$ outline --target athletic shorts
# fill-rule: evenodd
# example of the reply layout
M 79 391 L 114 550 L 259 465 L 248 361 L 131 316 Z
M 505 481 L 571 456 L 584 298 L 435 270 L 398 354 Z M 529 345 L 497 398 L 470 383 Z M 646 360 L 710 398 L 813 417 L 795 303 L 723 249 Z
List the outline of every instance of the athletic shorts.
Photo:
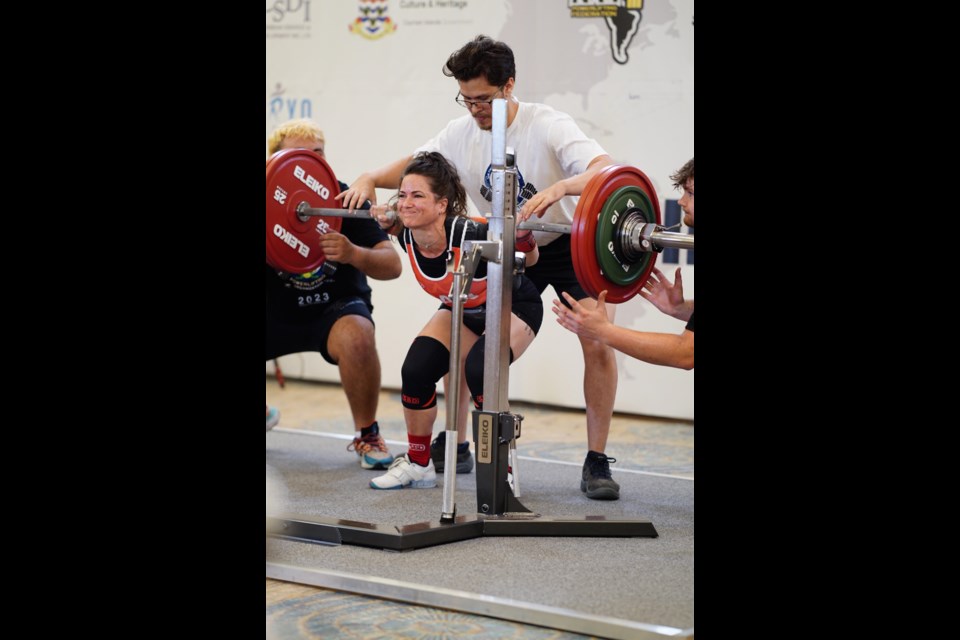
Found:
M 529 326 L 536 336 L 541 326 L 543 318 L 543 303 L 535 287 L 527 277 L 520 276 L 512 297 L 512 313 Z M 486 303 L 476 307 L 463 309 L 463 323 L 465 327 L 478 336 L 483 335 L 485 329 L 486 313 L 488 305 Z M 442 305 L 438 309 L 452 310 L 452 306 Z
M 319 352 L 325 360 L 331 364 L 337 365 L 327 350 L 327 343 L 330 331 L 337 320 L 347 315 L 358 315 L 366 318 L 373 323 L 371 302 L 360 297 L 348 297 L 331 303 L 321 316 L 307 321 L 294 321 L 278 317 L 267 307 L 266 326 L 266 360 L 270 360 L 286 354 L 305 352 Z
M 566 307 L 570 306 L 560 292 L 566 291 L 577 301 L 590 297 L 582 287 L 577 279 L 573 264 L 570 243 L 571 234 L 563 234 L 547 245 L 539 245 L 539 257 L 537 263 L 525 269 L 525 274 L 534 284 L 541 295 L 548 285 L 552 285 L 557 297 Z

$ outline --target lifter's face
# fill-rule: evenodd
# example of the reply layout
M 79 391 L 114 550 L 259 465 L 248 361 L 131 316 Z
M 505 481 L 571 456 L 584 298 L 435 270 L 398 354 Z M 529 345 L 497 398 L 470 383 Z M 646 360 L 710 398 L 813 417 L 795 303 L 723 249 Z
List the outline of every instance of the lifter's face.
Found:
M 684 192 L 678 203 L 684 213 L 683 223 L 690 227 L 694 227 L 694 179 L 690 177 L 684 184 Z
M 325 157 L 324 149 L 325 143 L 319 140 L 311 138 L 286 137 L 280 145 L 281 150 L 286 149 L 308 149 L 313 151 L 322 157 Z
M 413 229 L 428 227 L 436 224 L 445 217 L 447 202 L 447 198 L 439 198 L 433 193 L 429 180 L 424 176 L 413 174 L 408 174 L 403 179 L 398 193 L 397 210 L 402 222 L 405 227 Z
M 482 75 L 476 78 L 466 81 L 458 81 L 461 97 L 467 101 L 476 101 L 481 104 L 467 107 L 477 126 L 483 130 L 492 130 L 492 105 L 488 102 L 498 98 L 510 99 L 514 83 L 513 77 L 509 79 L 503 87 L 489 84 L 486 76 Z

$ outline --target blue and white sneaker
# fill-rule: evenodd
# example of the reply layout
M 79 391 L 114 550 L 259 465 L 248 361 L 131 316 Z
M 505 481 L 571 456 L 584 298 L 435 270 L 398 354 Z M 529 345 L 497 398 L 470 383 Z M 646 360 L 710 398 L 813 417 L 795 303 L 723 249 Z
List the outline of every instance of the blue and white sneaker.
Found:
M 386 474 L 372 479 L 369 483 L 370 487 L 377 489 L 428 488 L 437 487 L 435 468 L 432 459 L 426 468 L 409 461 L 408 453 L 404 455 L 394 460 Z
M 278 409 L 273 407 L 268 407 L 268 410 L 266 414 L 266 431 L 268 432 L 272 429 L 279 423 L 280 417 L 280 413 Z
M 394 456 L 390 453 L 384 440 L 380 434 L 376 433 L 361 438 L 356 436 L 351 443 L 346 447 L 348 451 L 355 451 L 359 458 L 361 467 L 365 469 L 387 469 L 390 464 L 394 461 Z

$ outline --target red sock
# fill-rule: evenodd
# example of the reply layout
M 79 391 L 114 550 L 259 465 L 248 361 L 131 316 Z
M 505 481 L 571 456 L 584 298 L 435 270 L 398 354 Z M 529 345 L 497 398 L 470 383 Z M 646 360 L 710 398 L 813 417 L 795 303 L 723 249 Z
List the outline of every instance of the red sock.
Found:
M 421 436 L 414 435 L 408 432 L 408 438 L 409 444 L 408 455 L 411 461 L 421 466 L 425 467 L 429 465 L 430 459 L 430 452 L 429 450 L 432 434 Z

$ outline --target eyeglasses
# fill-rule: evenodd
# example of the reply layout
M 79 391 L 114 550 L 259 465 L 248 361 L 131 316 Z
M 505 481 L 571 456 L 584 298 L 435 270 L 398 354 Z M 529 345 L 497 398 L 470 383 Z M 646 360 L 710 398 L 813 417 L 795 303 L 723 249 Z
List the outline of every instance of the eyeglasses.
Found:
M 460 105 L 469 109 L 479 106 L 483 107 L 492 105 L 493 100 L 496 99 L 496 95 L 492 98 L 488 100 L 470 100 L 463 98 L 459 91 L 455 101 Z M 501 93 L 505 85 L 503 85 L 498 89 L 497 93 Z

